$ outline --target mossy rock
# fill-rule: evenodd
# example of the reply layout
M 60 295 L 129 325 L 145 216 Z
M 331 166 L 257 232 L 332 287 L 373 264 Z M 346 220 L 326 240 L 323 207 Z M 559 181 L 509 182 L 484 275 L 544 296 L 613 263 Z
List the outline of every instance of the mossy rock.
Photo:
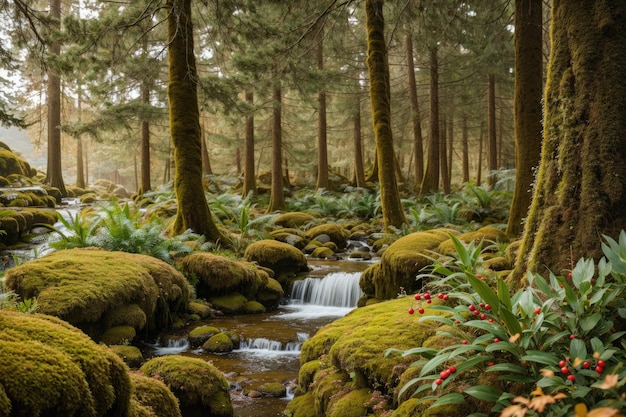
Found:
M 455 236 L 462 242 L 468 244 L 473 241 L 477 244 L 483 241 L 483 248 L 489 245 L 489 241 L 494 242 L 508 242 L 509 240 L 508 236 L 502 231 L 492 226 L 485 226 L 475 231 L 459 234 L 461 235 Z M 454 245 L 451 239 L 447 239 L 440 244 L 437 249 L 436 252 L 443 255 L 449 255 L 456 252 Z
M 303 249 L 302 247 L 302 252 L 306 254 L 310 254 L 314 252 L 317 248 L 324 247 L 322 243 L 315 240 L 309 242 L 308 243 Z
M 519 251 L 522 243 L 522 239 L 520 239 L 510 243 L 506 248 L 505 250 L 505 254 L 507 259 L 511 265 L 515 265 L 516 260 L 519 255 Z
M 286 396 L 287 390 L 285 386 L 281 383 L 277 382 L 269 382 L 261 385 L 257 387 L 257 391 L 261 393 L 265 397 L 282 398 Z
M 249 314 L 254 314 L 263 313 L 267 310 L 266 309 L 264 305 L 257 301 L 251 300 L 253 301 L 248 301 L 243 307 L 243 312 Z
M 188 306 L 188 311 L 190 314 L 194 314 L 198 316 L 203 319 L 212 318 L 214 316 L 210 306 L 204 303 L 196 301 L 191 301 Z
M 228 295 L 212 298 L 211 297 L 210 301 L 216 309 L 226 313 L 236 313 L 243 312 L 244 307 L 248 302 L 247 298 L 241 294 L 237 293 L 233 293 Z
M 246 249 L 244 253 L 244 258 L 250 262 L 255 262 L 264 267 L 271 269 L 275 274 L 275 278 L 284 286 L 286 284 L 287 278 L 301 272 L 308 272 L 309 270 L 306 258 L 301 251 L 288 244 L 272 240 L 267 239 L 251 243 Z
M 143 356 L 139 348 L 135 346 L 129 345 L 110 345 L 109 348 L 116 354 L 130 367 L 135 368 L 141 365 L 144 360 Z
M 5 177 L 10 180 L 10 175 L 17 174 L 26 177 L 32 177 L 33 173 L 32 169 L 26 160 L 20 157 L 15 154 L 10 150 L 4 149 L 0 149 L 0 176 Z
M 319 417 L 315 409 L 315 398 L 312 392 L 308 392 L 308 393 L 294 397 L 288 404 L 284 412 L 287 417 Z
M 506 257 L 494 257 L 493 258 L 487 259 L 484 263 L 485 267 L 494 271 L 511 270 L 513 266 Z
M 130 397 L 133 390 L 127 367 L 119 357 L 105 346 L 97 344 L 81 331 L 58 318 L 37 314 L 24 314 L 0 310 L 0 411 L 1 416 L 66 416 L 70 417 L 95 416 L 129 416 Z
M 332 401 L 326 412 L 325 416 L 330 417 L 359 417 L 368 415 L 368 407 L 364 406 L 372 399 L 372 391 L 367 388 L 360 389 L 351 391 L 344 395 L 338 397 L 336 401 Z
M 443 240 L 450 237 L 444 234 L 430 231 L 413 233 L 400 238 L 385 250 L 379 263 L 372 266 L 367 274 L 371 274 L 368 278 L 375 289 L 374 293 L 365 292 L 369 296 L 382 300 L 396 298 L 403 290 L 411 294 L 421 287 L 421 282 L 416 281 L 416 276 L 421 273 L 422 269 L 432 263 L 432 251 L 436 249 Z M 371 291 L 371 284 L 366 288 Z
M 124 325 L 131 326 L 137 330 L 140 330 L 144 328 L 147 322 L 147 318 L 145 313 L 138 304 L 129 304 L 127 305 L 123 305 L 112 311 L 110 320 L 112 326 Z
M 97 194 L 93 192 L 89 192 L 80 196 L 80 203 L 83 204 L 91 204 L 95 203 L 98 199 L 98 198 Z
M 279 229 L 281 230 L 274 231 L 269 234 L 274 239 L 281 242 L 286 243 L 297 248 L 301 250 L 308 244 L 308 240 L 304 237 L 304 233 L 293 229 Z
M 313 383 L 315 375 L 322 367 L 322 361 L 318 360 L 312 360 L 301 365 L 298 374 L 298 386 L 302 391 L 306 391 L 311 384 Z
M 212 336 L 202 344 L 202 349 L 208 352 L 217 353 L 225 353 L 230 352 L 234 349 L 234 345 L 232 340 L 226 332 L 221 332 L 217 334 Z
M 124 344 L 132 342 L 136 336 L 136 331 L 134 327 L 130 326 L 113 326 L 115 327 L 108 328 L 102 335 L 100 339 L 101 342 L 107 345 L 111 345 Z
M 258 273 L 254 265 L 248 262 L 240 262 L 226 257 L 204 252 L 198 252 L 184 257 L 180 262 L 179 266 L 184 275 L 197 278 L 198 282 L 196 286 L 197 297 L 214 297 L 220 295 L 225 295 L 234 292 L 240 292 L 250 299 L 254 298 L 259 289 L 265 285 L 267 277 L 265 274 Z
M 115 312 L 124 306 L 135 304 L 145 313 L 147 319 L 146 330 L 166 329 L 171 327 L 174 315 L 179 312 L 184 313 L 190 296 L 186 280 L 176 269 L 164 262 L 150 256 L 119 252 L 113 252 L 91 249 L 73 249 L 57 251 L 10 269 L 5 276 L 7 289 L 14 291 L 23 299 L 37 298 L 40 312 L 56 316 L 81 328 L 97 340 L 110 325 L 112 317 L 121 318 Z M 131 323 L 124 324 L 137 325 L 137 321 L 133 319 Z
M 382 249 L 384 249 L 388 247 L 394 243 L 395 241 L 399 239 L 399 237 L 394 235 L 395 236 L 384 236 L 375 240 L 371 245 L 373 253 L 374 252 L 378 252 Z
M 221 332 L 219 328 L 212 326 L 208 325 L 204 325 L 195 328 L 190 331 L 188 335 L 188 339 L 191 346 L 196 347 L 201 345 L 212 336 Z
M 331 249 L 327 247 L 323 246 L 316 248 L 310 255 L 312 258 L 325 259 L 333 258 L 335 256 L 335 252 Z
M 261 288 L 257 294 L 256 299 L 268 309 L 270 310 L 275 309 L 279 306 L 280 302 L 284 296 L 284 291 L 280 283 L 276 280 L 272 278 L 268 278 L 267 284 L 262 288 Z
M 349 234 L 342 226 L 335 224 L 324 224 L 313 227 L 306 232 L 306 237 L 310 240 L 315 240 L 318 236 L 323 235 L 329 236 L 330 240 L 336 244 L 339 249 L 343 249 L 346 247 L 347 241 Z
M 275 224 L 281 227 L 288 228 L 299 228 L 314 221 L 315 217 L 311 214 L 300 212 L 290 212 L 279 215 L 274 221 Z
M 399 405 L 399 407 L 391 413 L 391 417 L 411 417 L 415 416 L 428 417 L 464 417 L 471 414 L 470 408 L 465 404 L 449 404 L 440 406 L 433 408 L 428 408 L 433 404 L 434 400 L 428 401 L 421 401 L 417 399 L 411 399 Z
M 200 359 L 176 355 L 170 355 L 152 359 L 145 363 L 140 369 L 143 374 L 153 377 L 157 377 L 166 384 L 178 399 L 182 414 L 186 415 L 186 410 L 203 410 L 212 417 L 233 417 L 233 409 L 230 398 L 228 383 L 220 371 L 213 365 Z
M 223 332 L 225 335 L 229 337 L 232 342 L 233 346 L 233 349 L 239 349 L 243 340 L 243 337 L 238 333 L 234 331 L 228 330 L 227 330 Z
M 155 417 L 182 417 L 179 405 L 178 400 L 165 384 L 160 380 L 146 376 L 138 372 L 131 372 L 130 376 L 134 386 L 133 395 L 133 399 L 142 410 L 138 413 L 140 415 L 135 417 L 140 417 L 141 411 L 146 411 L 146 416 Z

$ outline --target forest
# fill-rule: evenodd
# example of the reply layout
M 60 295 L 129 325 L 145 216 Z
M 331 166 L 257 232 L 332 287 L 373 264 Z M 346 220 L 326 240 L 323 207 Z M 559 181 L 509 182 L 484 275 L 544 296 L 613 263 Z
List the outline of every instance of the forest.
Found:
M 12 359 L 0 371 L 0 415 L 192 416 L 197 407 L 217 416 L 233 416 L 228 380 L 213 366 L 178 357 L 128 361 L 128 349 L 147 336 L 177 329 L 208 352 L 231 352 L 238 336 L 224 329 L 198 336 L 189 324 L 224 314 L 255 314 L 278 309 L 312 259 L 372 261 L 359 277 L 362 295 L 354 312 L 326 326 L 302 345 L 296 392 L 284 411 L 286 416 L 487 416 L 622 416 L 626 407 L 625 333 L 626 221 L 626 4 L 617 0 L 506 0 L 489 1 L 429 0 L 222 1 L 188 0 L 95 1 L 91 0 L 1 1 L 0 7 L 0 124 L 25 132 L 36 151 L 45 156 L 46 166 L 34 166 L 0 142 L 0 233 L 5 271 L 2 279 L 0 352 L 16 359 L 26 341 L 56 358 L 59 376 L 78 371 L 86 377 L 73 384 L 57 383 L 36 402 L 30 393 L 44 381 L 49 361 L 33 348 L 26 353 L 32 379 L 18 378 Z M 51 251 L 20 260 L 15 251 L 43 244 Z M 196 373 L 210 392 L 184 393 Z M 64 342 L 71 336 L 90 346 L 88 354 Z M 381 317 L 396 323 L 392 340 Z M 379 342 L 371 348 L 358 328 Z M 69 201 L 82 209 L 62 211 Z M 32 334 L 39 325 L 49 337 Z

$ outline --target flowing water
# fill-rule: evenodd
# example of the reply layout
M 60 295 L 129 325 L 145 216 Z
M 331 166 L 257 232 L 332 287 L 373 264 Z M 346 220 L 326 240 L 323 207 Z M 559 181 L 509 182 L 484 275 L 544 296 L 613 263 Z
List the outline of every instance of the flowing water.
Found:
M 358 285 L 360 273 L 372 263 L 361 261 L 309 261 L 312 271 L 301 280 L 295 282 L 286 303 L 275 311 L 262 314 L 221 317 L 217 319 L 200 322 L 196 325 L 208 324 L 224 329 L 236 331 L 244 338 L 240 348 L 228 354 L 212 354 L 190 348 L 186 339 L 171 341 L 166 346 L 154 345 L 148 350 L 147 355 L 179 354 L 202 358 L 212 363 L 225 374 L 231 386 L 231 395 L 235 417 L 269 417 L 282 416 L 288 401 L 292 398 L 291 389 L 296 383 L 299 365 L 300 346 L 320 328 L 354 309 L 358 300 L 362 294 Z M 282 398 L 252 398 L 243 394 L 244 390 L 253 390 L 261 384 L 279 382 L 287 386 L 287 395 Z

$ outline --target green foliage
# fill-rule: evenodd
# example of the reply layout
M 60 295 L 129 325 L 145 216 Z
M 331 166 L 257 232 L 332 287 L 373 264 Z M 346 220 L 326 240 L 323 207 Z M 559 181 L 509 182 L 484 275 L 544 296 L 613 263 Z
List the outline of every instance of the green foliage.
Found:
M 380 196 L 380 192 L 372 192 L 362 189 L 351 189 L 346 192 L 340 193 L 336 193 L 325 190 L 319 190 L 313 194 L 307 193 L 293 196 L 288 202 L 288 212 L 298 211 L 305 212 L 317 215 L 321 217 L 330 217 L 338 219 L 358 219 L 366 221 L 380 216 L 382 210 Z
M 624 396 L 626 388 L 626 347 L 624 325 L 626 314 L 626 232 L 621 232 L 619 243 L 608 237 L 602 246 L 605 256 L 596 265 L 592 260 L 580 259 L 568 278 L 551 274 L 547 280 L 538 274 L 528 273 L 529 285 L 511 296 L 502 278 L 495 278 L 492 287 L 480 273 L 480 245 L 464 245 L 452 235 L 457 253 L 451 263 L 434 266 L 427 289 L 428 295 L 438 293 L 448 301 L 443 305 L 432 306 L 442 315 L 421 317 L 420 322 L 441 323 L 439 334 L 453 341 L 442 348 L 415 348 L 401 352 L 392 349 L 387 352 L 420 357 L 413 365 L 422 367 L 419 375 L 404 386 L 399 394 L 411 389 L 424 401 L 436 400 L 432 407 L 450 403 L 463 403 L 467 396 L 494 404 L 491 411 L 509 415 L 536 415 L 565 416 L 582 407 L 596 409 L 606 407 L 620 411 L 626 407 Z M 419 297 L 419 304 L 424 298 L 425 293 Z

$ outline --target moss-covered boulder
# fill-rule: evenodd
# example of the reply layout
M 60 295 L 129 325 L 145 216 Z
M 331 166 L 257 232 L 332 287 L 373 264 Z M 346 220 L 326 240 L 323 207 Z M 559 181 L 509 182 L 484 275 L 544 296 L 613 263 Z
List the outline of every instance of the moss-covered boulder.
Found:
M 460 234 L 456 236 L 461 242 L 468 244 L 472 242 L 477 244 L 482 242 L 482 247 L 485 248 L 493 242 L 501 243 L 504 242 L 509 242 L 508 236 L 502 231 L 492 226 L 484 226 L 477 230 Z M 449 255 L 456 252 L 454 245 L 451 239 L 446 239 L 445 241 L 441 242 L 436 251 L 438 253 L 444 255 Z
M 261 393 L 263 396 L 268 397 L 281 398 L 286 396 L 287 390 L 283 384 L 279 382 L 269 382 L 261 385 L 257 387 L 257 391 Z
M 206 341 L 202 345 L 202 349 L 208 352 L 217 353 L 225 353 L 230 352 L 234 349 L 234 345 L 232 340 L 230 336 L 225 332 L 221 332 L 212 336 Z
M 9 177 L 14 174 L 20 175 L 26 177 L 33 177 L 37 172 L 22 158 L 13 153 L 8 147 L 4 148 L 0 148 L 0 176 L 5 177 Z
M 258 292 L 256 297 L 257 301 L 264 305 L 269 310 L 275 309 L 279 306 L 280 302 L 284 296 L 284 291 L 280 283 L 276 280 L 272 278 L 268 278 L 267 284 L 262 288 Z
M 188 314 L 195 315 L 201 319 L 214 318 L 213 312 L 210 306 L 205 303 L 197 301 L 191 301 L 188 306 Z
M 139 372 L 131 372 L 130 376 L 134 386 L 133 395 L 133 401 L 136 406 L 135 417 L 181 417 L 178 400 L 174 395 L 161 380 L 154 378 L 148 377 Z
M 220 333 L 221 331 L 220 329 L 214 326 L 206 325 L 202 325 L 191 330 L 188 335 L 187 339 L 192 347 L 196 347 L 200 346 L 207 340 L 214 335 Z
M 288 228 L 299 228 L 305 225 L 314 221 L 315 217 L 311 214 L 300 212 L 290 212 L 279 215 L 274 221 L 275 224 L 281 227 Z
M 286 243 L 297 248 L 301 250 L 307 245 L 309 241 L 305 237 L 305 233 L 297 229 L 280 229 L 271 232 L 270 235 L 275 240 Z
M 331 249 L 325 246 L 321 246 L 319 247 L 318 247 L 314 250 L 313 251 L 310 256 L 313 258 L 324 259 L 329 259 L 334 257 L 335 256 L 335 252 Z
M 383 300 L 395 298 L 403 291 L 410 293 L 421 287 L 421 283 L 416 280 L 416 276 L 421 272 L 424 267 L 432 263 L 432 251 L 436 250 L 440 243 L 450 237 L 446 234 L 429 231 L 409 234 L 397 240 L 386 249 L 382 255 L 379 263 L 374 265 L 367 270 L 366 279 L 361 279 L 361 288 L 368 297 Z M 373 287 L 375 293 L 370 293 Z
M 246 297 L 239 293 L 231 293 L 223 296 L 211 298 L 210 301 L 214 306 L 214 307 L 222 312 L 232 314 L 239 313 L 243 313 L 245 306 L 249 301 Z
M 135 368 L 141 365 L 144 360 L 143 355 L 138 347 L 130 345 L 110 345 L 109 348 L 116 354 L 131 368 Z
M 329 237 L 330 241 L 335 243 L 339 249 L 343 249 L 346 247 L 348 236 L 349 238 L 349 232 L 339 225 L 335 224 L 324 224 L 313 227 L 306 232 L 306 237 L 310 240 L 315 240 L 322 241 L 319 236 L 325 235 Z
M 136 336 L 136 331 L 134 327 L 126 325 L 127 326 L 117 326 L 111 327 L 104 331 L 100 339 L 101 342 L 107 345 L 111 345 L 124 344 L 132 342 Z
M 300 272 L 306 272 L 309 270 L 306 258 L 302 252 L 289 244 L 273 240 L 266 239 L 249 244 L 244 253 L 244 257 L 250 262 L 255 262 L 264 267 L 271 269 L 275 273 L 275 277 L 281 284 L 284 288 L 288 278 Z
M 130 402 L 133 389 L 126 365 L 117 355 L 104 346 L 98 345 L 82 332 L 59 319 L 51 316 L 22 314 L 0 310 L 0 412 L 1 416 L 65 416 L 69 417 L 96 416 L 130 416 Z
M 197 282 L 196 287 L 197 296 L 201 298 L 209 298 L 237 292 L 242 294 L 249 299 L 255 299 L 258 291 L 266 285 L 268 277 L 264 271 L 256 269 L 252 263 L 236 261 L 226 257 L 204 252 L 198 252 L 184 257 L 179 263 L 181 271 L 193 282 Z
M 187 282 L 181 273 L 166 263 L 150 256 L 90 249 L 73 249 L 54 252 L 11 269 L 6 274 L 6 288 L 15 292 L 23 299 L 37 298 L 40 312 L 59 317 L 82 329 L 97 341 L 111 325 L 129 325 L 141 331 L 142 318 L 139 313 L 120 314 L 120 310 L 129 312 L 128 306 L 137 305 L 146 316 L 145 328 L 150 331 L 171 328 L 173 315 L 185 313 L 190 295 Z
M 0 242 L 9 245 L 14 244 L 19 241 L 37 225 L 54 225 L 57 221 L 57 214 L 53 211 L 45 209 L 27 208 L 6 208 L 0 210 L 0 229 L 6 232 L 0 236 Z
M 180 408 L 183 415 L 191 415 L 202 412 L 213 417 L 233 417 L 233 409 L 230 398 L 228 383 L 220 371 L 211 364 L 200 359 L 176 355 L 153 358 L 144 364 L 139 370 L 146 375 L 158 378 L 165 383 L 179 400 Z

